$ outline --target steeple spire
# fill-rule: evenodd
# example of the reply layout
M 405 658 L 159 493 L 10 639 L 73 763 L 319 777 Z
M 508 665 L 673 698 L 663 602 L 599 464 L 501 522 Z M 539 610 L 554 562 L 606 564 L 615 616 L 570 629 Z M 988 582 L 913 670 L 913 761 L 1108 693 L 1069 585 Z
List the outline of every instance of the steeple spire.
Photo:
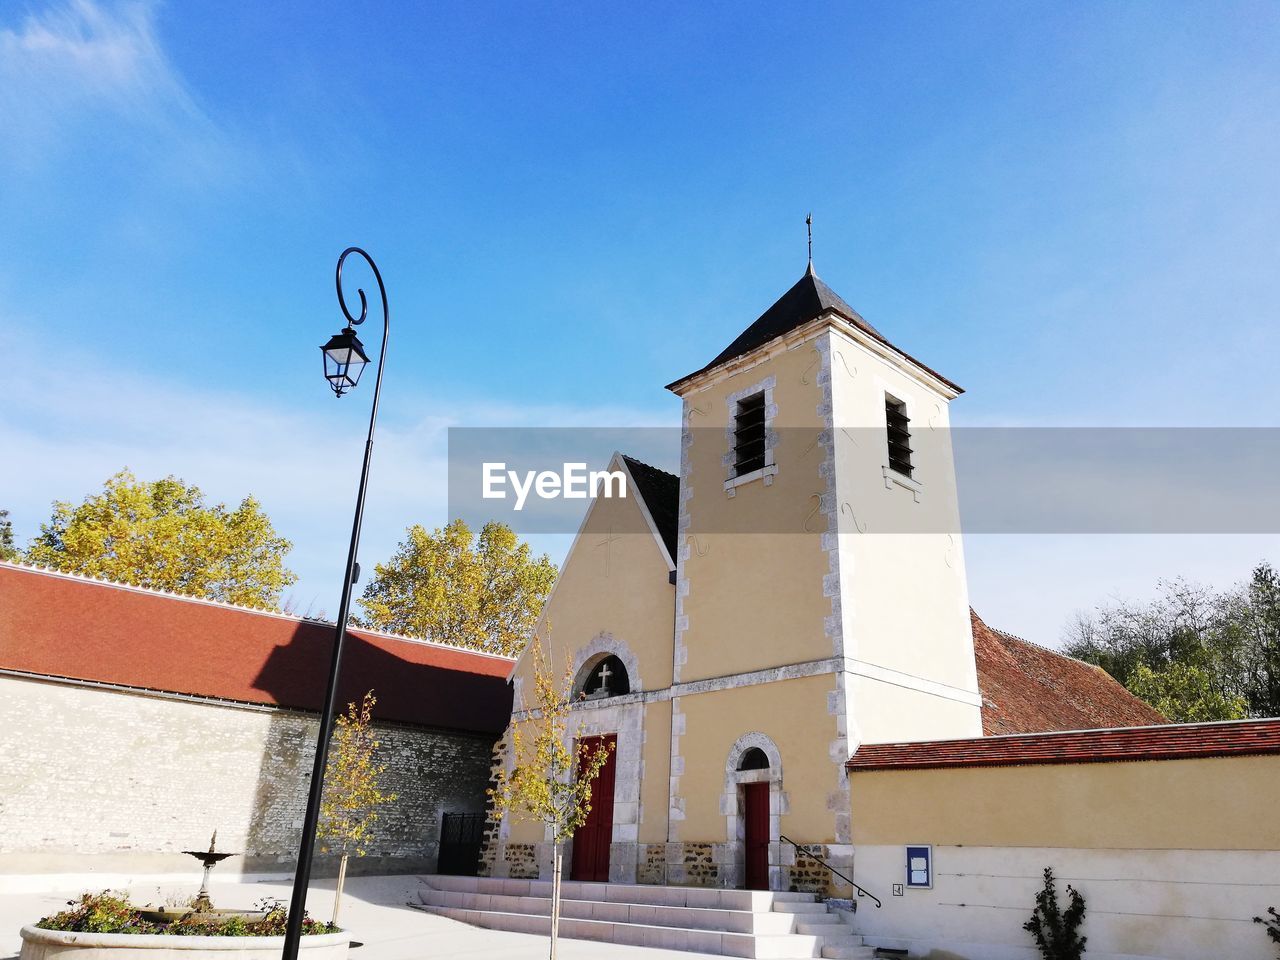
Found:
M 806 217 L 806 224 L 808 240 L 808 264 L 806 273 L 810 275 L 814 274 L 813 267 L 812 225 L 812 213 L 810 212 Z

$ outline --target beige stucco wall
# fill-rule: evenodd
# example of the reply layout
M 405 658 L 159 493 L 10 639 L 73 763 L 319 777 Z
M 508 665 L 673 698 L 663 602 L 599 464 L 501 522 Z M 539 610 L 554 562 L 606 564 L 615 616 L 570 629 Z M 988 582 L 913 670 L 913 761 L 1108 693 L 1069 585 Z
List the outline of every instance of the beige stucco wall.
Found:
M 1272 958 L 1263 930 L 1249 920 L 1280 901 L 1280 824 L 1273 809 L 1280 792 L 1280 756 L 1253 757 L 940 770 L 856 772 L 851 775 L 856 879 L 885 901 L 881 910 L 864 901 L 857 915 L 858 928 L 876 945 L 908 947 L 914 956 L 979 960 L 1033 960 L 1037 955 L 1021 925 L 1029 917 L 1045 866 L 1054 868 L 1061 897 L 1070 883 L 1085 895 L 1088 957 L 1103 959 L 1141 957 L 1200 960 L 1207 957 Z M 933 889 L 908 889 L 894 897 L 893 884 L 903 882 L 907 844 L 933 844 Z
M 641 781 L 641 807 L 638 840 L 642 843 L 664 843 L 667 837 L 668 797 L 671 736 L 671 701 L 657 701 L 645 705 L 643 747 L 643 773 Z
M 670 567 L 635 497 L 594 499 L 545 609 L 538 632 L 554 658 L 557 675 L 583 659 L 585 649 L 618 653 L 624 662 L 633 661 L 636 668 L 630 679 L 632 695 L 618 710 L 610 702 L 575 708 L 570 734 L 618 733 L 616 816 L 619 821 L 615 833 L 619 842 L 663 842 L 666 837 L 671 708 L 669 702 L 640 703 L 640 691 L 666 690 L 672 679 L 674 589 L 669 580 Z M 515 710 L 532 706 L 533 660 L 526 654 L 512 672 L 517 692 Z M 504 827 L 508 843 L 541 843 L 545 837 L 542 825 L 514 819 Z
M 771 739 L 779 750 L 782 768 L 782 788 L 789 800 L 781 821 L 781 831 L 801 842 L 823 842 L 832 840 L 833 817 L 827 806 L 831 763 L 825 746 L 833 720 L 828 712 L 828 696 L 835 682 L 830 674 L 682 697 L 679 705 L 685 716 L 685 733 L 680 743 L 685 766 L 680 785 L 686 800 L 680 835 L 683 840 L 726 841 L 726 820 L 719 803 L 725 788 L 725 768 L 730 749 L 742 734 L 758 731 Z
M 553 654 L 558 671 L 573 662 L 574 654 L 600 634 L 607 634 L 624 644 L 638 659 L 640 680 L 645 689 L 662 689 L 670 685 L 672 672 L 674 589 L 669 580 L 669 567 L 634 498 L 593 499 L 585 523 L 564 564 L 539 626 L 539 634 Z M 517 664 L 514 676 L 532 685 L 532 659 L 526 655 Z M 638 689 L 635 678 L 631 678 L 632 690 Z
M 687 449 L 690 529 L 696 539 L 682 570 L 690 589 L 682 605 L 689 624 L 684 636 L 686 662 L 681 667 L 680 680 L 688 681 L 831 657 L 832 645 L 824 633 L 824 619 L 830 612 L 830 601 L 823 596 L 823 578 L 829 565 L 819 537 L 826 526 L 813 513 L 826 483 L 818 476 L 823 452 L 814 442 L 822 425 L 817 410 L 823 399 L 817 381 L 817 356 L 801 345 L 744 368 L 686 397 L 692 442 Z M 769 485 L 760 479 L 736 487 L 731 498 L 726 492 L 728 439 L 725 432 L 732 414 L 727 397 L 772 377 L 772 397 L 778 413 L 771 426 L 778 440 L 774 455 L 779 470 Z
M 854 772 L 850 778 L 856 843 L 905 843 L 928 837 L 939 843 L 998 846 L 1039 846 L 1137 849 L 1280 850 L 1280 818 L 1275 817 L 1275 804 L 1280 795 L 1280 757 L 1238 757 L 1136 762 L 869 772 Z

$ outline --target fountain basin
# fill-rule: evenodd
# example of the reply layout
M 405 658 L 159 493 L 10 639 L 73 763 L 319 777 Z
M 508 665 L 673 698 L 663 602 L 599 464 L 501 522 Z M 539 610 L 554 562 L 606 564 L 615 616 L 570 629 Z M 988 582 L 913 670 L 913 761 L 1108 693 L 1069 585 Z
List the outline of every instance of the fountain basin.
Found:
M 104 934 L 48 930 L 29 925 L 21 929 L 22 945 L 19 960 L 280 960 L 284 941 L 284 936 L 242 937 L 205 937 L 156 934 Z M 330 934 L 307 935 L 300 938 L 300 956 L 308 960 L 345 960 L 351 939 L 347 931 Z

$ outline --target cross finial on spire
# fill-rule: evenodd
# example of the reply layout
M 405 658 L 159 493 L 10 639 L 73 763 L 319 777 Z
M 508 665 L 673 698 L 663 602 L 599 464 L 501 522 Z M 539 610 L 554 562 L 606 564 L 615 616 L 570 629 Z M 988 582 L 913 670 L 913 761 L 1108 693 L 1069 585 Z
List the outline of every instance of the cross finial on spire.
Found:
M 811 212 L 806 216 L 806 224 L 808 239 L 808 269 L 811 273 L 813 266 L 812 245 L 812 215 Z

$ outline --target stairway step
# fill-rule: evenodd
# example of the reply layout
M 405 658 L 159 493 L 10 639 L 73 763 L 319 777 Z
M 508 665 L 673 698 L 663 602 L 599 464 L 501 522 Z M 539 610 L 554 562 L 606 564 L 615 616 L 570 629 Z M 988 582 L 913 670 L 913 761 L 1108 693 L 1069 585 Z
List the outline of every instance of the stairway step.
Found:
M 776 912 L 782 912 L 800 914 L 824 914 L 828 912 L 826 904 L 822 903 L 799 901 L 787 902 L 773 902 L 772 909 Z
M 756 935 L 715 930 L 695 929 L 561 917 L 560 934 L 566 938 L 599 941 L 767 960 L 793 960 L 822 956 L 822 940 L 818 937 L 793 934 L 777 935 Z M 480 927 L 542 935 L 549 935 L 550 918 L 543 915 L 423 905 L 419 909 Z
M 849 929 L 842 921 L 840 917 L 830 914 L 806 914 L 793 914 L 795 918 L 793 928 L 794 932 L 817 935 L 825 937 L 837 937 L 849 935 Z
M 873 960 L 877 955 L 872 947 L 860 944 L 824 944 L 821 951 L 821 956 L 830 960 Z
M 597 883 L 565 880 L 561 883 L 562 897 L 575 900 L 624 902 L 629 903 L 745 910 L 767 910 L 771 904 L 815 903 L 817 897 L 811 893 L 737 890 L 703 887 L 686 887 L 632 884 Z M 484 878 L 441 875 L 422 875 L 423 882 L 436 889 L 460 892 L 522 896 L 550 897 L 552 884 L 550 880 L 522 880 L 503 878 Z
M 644 925 L 764 935 L 780 935 L 795 932 L 796 915 L 782 913 L 627 903 L 612 901 L 587 901 L 561 898 L 561 917 L 619 923 L 636 923 Z M 424 905 L 461 909 L 550 916 L 551 898 L 494 894 L 472 894 L 426 888 L 419 891 L 419 898 Z

